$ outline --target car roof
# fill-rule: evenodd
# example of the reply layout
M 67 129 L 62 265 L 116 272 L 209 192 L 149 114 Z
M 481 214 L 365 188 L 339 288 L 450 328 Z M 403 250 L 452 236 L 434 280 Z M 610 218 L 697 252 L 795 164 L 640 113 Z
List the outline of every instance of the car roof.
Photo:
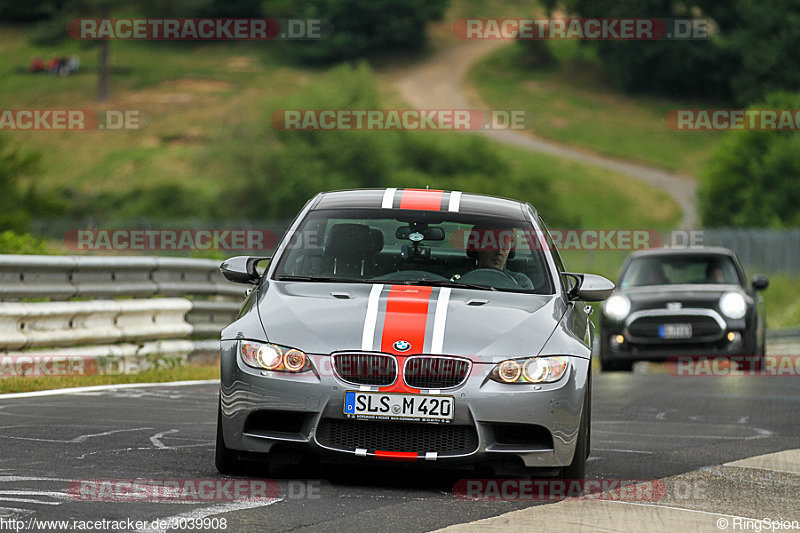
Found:
M 735 257 L 735 253 L 731 250 L 723 247 L 705 246 L 693 246 L 682 248 L 656 248 L 636 251 L 631 254 L 631 257 L 652 256 L 687 255 L 723 255 Z
M 313 201 L 310 210 L 351 208 L 380 209 L 411 209 L 461 213 L 494 216 L 523 220 L 527 220 L 526 214 L 529 204 L 511 199 L 478 194 L 429 189 L 395 188 L 386 188 L 382 189 L 361 189 L 343 190 L 320 193 Z M 537 211 L 531 207 L 535 217 Z

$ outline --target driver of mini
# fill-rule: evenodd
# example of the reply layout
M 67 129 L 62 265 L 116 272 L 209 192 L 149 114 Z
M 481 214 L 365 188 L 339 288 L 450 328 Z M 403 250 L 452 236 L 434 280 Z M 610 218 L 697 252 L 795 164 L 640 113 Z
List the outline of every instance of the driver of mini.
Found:
M 483 269 L 492 269 L 500 271 L 507 275 L 523 289 L 533 289 L 534 287 L 528 276 L 522 273 L 512 271 L 506 268 L 507 260 L 515 255 L 516 233 L 513 229 L 491 228 L 474 226 L 469 235 L 466 246 L 467 256 L 476 260 L 477 264 L 474 270 Z

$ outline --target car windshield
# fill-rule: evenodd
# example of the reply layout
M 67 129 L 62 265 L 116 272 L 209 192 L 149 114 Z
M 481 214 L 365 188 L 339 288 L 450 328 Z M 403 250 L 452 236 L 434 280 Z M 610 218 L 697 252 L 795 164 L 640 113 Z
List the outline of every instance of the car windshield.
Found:
M 312 210 L 291 237 L 277 264 L 274 277 L 279 280 L 322 281 L 415 284 L 543 294 L 553 294 L 554 290 L 544 251 L 534 227 L 527 221 L 455 213 L 413 212 L 393 212 L 389 216 L 385 210 L 338 210 Z
M 686 284 L 690 285 L 701 284 L 740 284 L 739 277 L 735 266 L 730 257 L 722 255 L 670 255 L 668 256 L 654 256 L 633 258 L 624 272 L 619 284 L 621 288 L 642 286 Z

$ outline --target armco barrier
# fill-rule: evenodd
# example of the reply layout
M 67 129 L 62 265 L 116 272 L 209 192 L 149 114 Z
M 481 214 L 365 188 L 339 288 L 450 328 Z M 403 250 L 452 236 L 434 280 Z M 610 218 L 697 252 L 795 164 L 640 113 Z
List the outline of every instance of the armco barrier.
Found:
M 207 357 L 218 356 L 220 330 L 234 318 L 245 293 L 245 286 L 229 283 L 219 273 L 219 261 L 181 258 L 145 257 L 0 255 L 0 356 L 30 357 L 62 356 L 122 357 Z

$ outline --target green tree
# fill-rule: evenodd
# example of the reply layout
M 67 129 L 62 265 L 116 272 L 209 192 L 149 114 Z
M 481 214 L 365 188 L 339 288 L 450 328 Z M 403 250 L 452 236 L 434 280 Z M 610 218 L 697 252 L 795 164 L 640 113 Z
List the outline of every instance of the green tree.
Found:
M 800 227 L 800 133 L 793 131 L 745 131 L 728 133 L 708 162 L 698 193 L 701 216 L 703 224 L 710 227 Z M 800 94 L 775 93 L 768 96 L 763 103 L 752 106 L 751 109 L 800 109 Z
M 421 51 L 427 42 L 426 24 L 431 20 L 441 20 L 450 0 L 293 0 L 294 18 L 316 18 L 326 20 L 333 24 L 333 33 L 328 38 L 315 41 L 292 43 L 292 51 L 297 53 L 308 62 L 324 63 L 355 59 L 381 54 L 407 54 Z
M 786 0 L 779 2 L 764 2 L 760 0 L 624 0 L 563 0 L 569 11 L 582 17 L 630 17 L 693 18 L 703 16 L 712 20 L 718 31 L 707 40 L 599 41 L 588 44 L 595 47 L 612 80 L 624 90 L 641 91 L 704 97 L 744 104 L 764 97 L 767 93 L 778 90 L 800 91 L 800 56 L 797 52 L 800 41 L 796 29 L 800 24 L 800 0 Z
M 647 41 L 635 40 L 621 41 L 609 40 L 593 41 L 585 45 L 595 47 L 598 55 L 608 73 L 609 79 L 621 89 L 631 92 L 663 93 L 671 95 L 712 97 L 718 100 L 727 100 L 730 96 L 730 78 L 739 68 L 740 59 L 731 51 L 721 48 L 714 39 L 702 40 L 661 40 Z M 580 17 L 597 18 L 692 18 L 704 7 L 715 13 L 719 2 L 698 0 L 691 4 L 670 0 L 565 0 L 565 8 Z M 728 15 L 728 11 L 722 11 L 722 17 Z
M 760 0 L 739 0 L 735 3 L 738 17 L 728 30 L 723 32 L 721 47 L 739 59 L 742 68 L 730 77 L 731 90 L 737 102 L 744 103 L 755 101 L 774 91 L 800 91 L 800 38 L 796 29 L 800 26 L 800 0 L 785 0 L 778 2 L 764 2 Z

